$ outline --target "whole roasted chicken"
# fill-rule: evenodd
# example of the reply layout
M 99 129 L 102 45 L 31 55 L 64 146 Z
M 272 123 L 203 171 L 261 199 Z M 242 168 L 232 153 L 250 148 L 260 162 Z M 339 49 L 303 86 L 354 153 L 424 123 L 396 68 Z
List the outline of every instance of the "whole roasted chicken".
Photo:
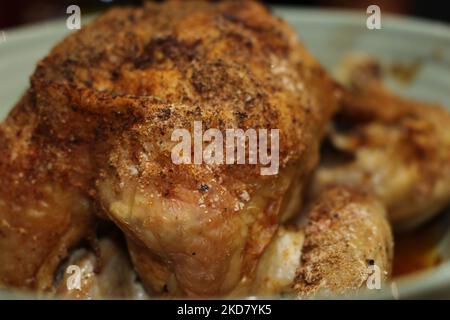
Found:
M 55 273 L 62 260 L 82 241 L 96 242 L 95 232 L 98 219 L 110 219 L 124 232 L 134 266 L 149 293 L 161 295 L 217 296 L 235 292 L 244 292 L 251 287 L 259 259 L 274 236 L 280 223 L 289 219 L 301 209 L 304 187 L 318 161 L 318 150 L 325 128 L 337 106 L 337 88 L 314 58 L 305 50 L 290 27 L 280 19 L 273 17 L 266 8 L 252 1 L 228 1 L 217 3 L 194 1 L 171 1 L 161 4 L 146 3 L 143 7 L 113 9 L 58 44 L 38 65 L 30 81 L 30 87 L 0 128 L 0 280 L 1 285 L 52 291 Z M 207 163 L 175 164 L 170 155 L 176 143 L 172 138 L 173 130 L 182 129 L 194 134 L 194 122 L 200 122 L 204 129 L 279 130 L 279 171 L 271 175 L 260 175 L 265 163 L 224 164 Z

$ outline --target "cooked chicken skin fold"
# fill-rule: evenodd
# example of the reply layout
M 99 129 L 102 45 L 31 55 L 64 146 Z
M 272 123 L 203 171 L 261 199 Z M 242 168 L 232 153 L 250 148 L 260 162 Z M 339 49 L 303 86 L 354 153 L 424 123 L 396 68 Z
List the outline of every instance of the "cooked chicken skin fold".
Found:
M 217 296 L 228 293 L 237 287 L 251 282 L 258 260 L 276 232 L 279 222 L 290 218 L 300 209 L 304 186 L 317 163 L 319 146 L 327 123 L 336 108 L 337 89 L 322 68 L 297 40 L 294 32 L 281 20 L 270 15 L 267 9 L 253 1 L 212 3 L 191 1 L 171 1 L 161 4 L 146 3 L 143 7 L 113 9 L 61 42 L 39 64 L 32 78 L 27 107 L 34 110 L 34 126 L 30 126 L 29 135 L 43 140 L 38 145 L 33 137 L 23 148 L 25 152 L 39 152 L 28 165 L 36 170 L 45 164 L 47 168 L 35 187 L 40 189 L 49 184 L 49 194 L 58 197 L 59 188 L 71 195 L 79 195 L 88 208 L 81 212 L 89 217 L 94 212 L 115 222 L 125 233 L 134 265 L 149 293 L 163 295 Z M 171 159 L 171 151 L 175 144 L 170 137 L 174 129 L 183 128 L 192 132 L 193 121 L 202 121 L 204 128 L 231 129 L 280 129 L 279 174 L 264 176 L 260 174 L 261 165 L 175 165 Z M 24 257 L 20 263 L 28 266 L 28 247 L 2 230 L 0 264 L 9 265 L 17 260 L 13 253 L 20 247 Z M 27 218 L 23 210 L 13 213 L 10 208 L 1 209 L 0 217 L 10 225 L 20 220 L 30 224 L 29 229 L 37 228 L 40 224 Z M 36 275 L 48 255 L 41 253 L 34 263 L 35 267 L 17 282 Z M 68 247 L 63 238 L 55 236 L 52 244 L 43 243 L 40 247 L 52 252 L 54 247 Z M 12 159 L 16 139 L 1 145 Z M 1 279 L 13 278 L 12 269 L 1 269 Z M 1 195 L 2 204 L 13 207 L 12 197 Z M 49 206 L 48 222 L 64 214 L 53 212 Z M 12 160 L 3 164 L 0 175 L 5 177 Z M 25 205 L 33 206 L 33 199 L 25 194 L 22 200 Z M 14 112 L 25 119 L 30 116 L 20 109 Z M 84 230 L 91 230 L 90 224 L 76 224 Z M 69 211 L 66 216 L 79 217 Z M 65 257 L 59 249 L 58 259 Z M 12 121 L 10 115 L 4 126 Z M 66 205 L 73 210 L 76 206 Z
M 385 210 L 380 203 L 371 197 L 350 188 L 337 187 L 325 190 L 318 199 L 314 200 L 305 214 L 307 224 L 299 228 L 283 227 L 279 229 L 276 236 L 269 246 L 261 259 L 257 269 L 257 274 L 251 294 L 272 296 L 281 294 L 288 296 L 296 295 L 300 298 L 309 298 L 318 295 L 322 297 L 344 295 L 354 295 L 360 291 L 366 289 L 368 282 L 372 283 L 368 276 L 380 276 L 380 285 L 389 278 L 392 266 L 393 250 L 393 239 L 390 227 L 385 214 Z M 375 270 L 376 266 L 380 269 Z
M 314 193 L 319 192 L 323 188 L 330 185 L 342 185 L 353 186 L 374 194 L 386 207 L 390 220 L 396 229 L 400 231 L 413 228 L 434 216 L 450 203 L 450 114 L 440 106 L 416 102 L 396 96 L 383 86 L 380 75 L 380 66 L 370 57 L 352 55 L 344 66 L 340 79 L 351 89 L 343 96 L 342 108 L 336 117 L 329 136 L 332 145 L 335 150 L 324 154 L 324 158 L 329 158 L 319 168 L 314 179 Z

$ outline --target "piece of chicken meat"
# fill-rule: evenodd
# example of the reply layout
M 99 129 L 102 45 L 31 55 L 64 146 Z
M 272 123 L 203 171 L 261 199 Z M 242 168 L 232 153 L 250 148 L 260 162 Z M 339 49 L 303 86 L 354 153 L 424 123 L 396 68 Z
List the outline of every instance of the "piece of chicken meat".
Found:
M 440 106 L 413 101 L 398 97 L 387 89 L 382 83 L 380 65 L 373 59 L 364 55 L 350 55 L 340 71 L 341 81 L 349 87 L 343 96 L 341 109 L 336 116 L 330 131 L 328 148 L 324 148 L 323 160 L 314 179 L 313 194 L 330 185 L 342 185 L 353 186 L 374 194 L 386 207 L 390 220 L 398 231 L 402 231 L 416 227 L 437 214 L 450 203 L 450 113 Z
M 298 227 L 282 227 L 262 257 L 258 266 L 252 293 L 259 295 L 296 295 L 300 298 L 325 297 L 343 295 L 354 296 L 370 286 L 383 285 L 391 274 L 393 254 L 393 238 L 384 207 L 378 200 L 353 188 L 341 187 L 335 187 L 324 190 L 305 212 L 306 223 Z

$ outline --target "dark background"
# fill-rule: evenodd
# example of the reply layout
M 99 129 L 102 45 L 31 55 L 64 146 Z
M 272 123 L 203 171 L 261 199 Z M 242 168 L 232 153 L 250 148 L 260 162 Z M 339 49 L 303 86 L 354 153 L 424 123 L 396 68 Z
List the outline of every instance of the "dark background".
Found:
M 83 14 L 90 13 L 100 10 L 103 10 L 113 5 L 139 4 L 141 0 L 41 0 L 37 1 L 27 0 L 0 0 L 0 29 L 7 28 L 65 15 L 66 9 L 69 5 L 74 4 L 79 5 Z M 379 5 L 383 13 L 394 13 L 413 16 L 442 21 L 450 23 L 450 14 L 449 1 L 411 0 L 364 0 L 360 1 L 352 0 L 294 0 L 290 1 L 264 1 L 270 4 L 290 4 L 306 6 L 347 8 L 351 8 L 365 11 L 368 6 L 372 4 Z

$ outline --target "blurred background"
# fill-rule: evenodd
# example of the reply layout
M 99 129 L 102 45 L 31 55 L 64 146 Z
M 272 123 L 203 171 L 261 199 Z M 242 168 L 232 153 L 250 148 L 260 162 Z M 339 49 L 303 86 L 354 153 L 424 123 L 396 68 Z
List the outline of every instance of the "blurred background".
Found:
M 40 0 L 36 1 L 24 0 L 0 0 L 0 29 L 8 28 L 61 16 L 65 16 L 66 9 L 69 5 L 74 4 L 79 5 L 83 14 L 91 13 L 105 9 L 110 6 L 115 5 L 137 5 L 143 1 L 137 0 Z M 447 1 L 437 1 L 433 2 L 421 0 L 296 0 L 298 1 L 263 1 L 269 4 L 286 4 L 302 6 L 347 8 L 351 9 L 364 10 L 370 5 L 375 4 L 381 7 L 382 13 L 394 13 L 419 17 L 450 23 L 450 10 Z

